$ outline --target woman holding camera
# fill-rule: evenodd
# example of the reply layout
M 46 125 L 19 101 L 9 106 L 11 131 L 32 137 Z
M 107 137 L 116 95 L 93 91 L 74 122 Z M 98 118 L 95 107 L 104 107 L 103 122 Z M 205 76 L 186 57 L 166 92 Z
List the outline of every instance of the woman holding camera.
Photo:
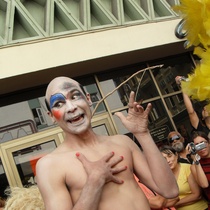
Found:
M 195 179 L 199 185 L 199 186 L 203 188 L 203 192 L 205 197 L 208 202 L 208 210 L 210 210 L 210 184 L 209 186 L 210 180 L 210 141 L 208 137 L 204 132 L 200 131 L 194 131 L 192 134 L 192 139 L 194 143 L 195 146 L 203 143 L 207 146 L 203 149 L 199 150 L 197 150 L 195 155 L 194 156 L 194 163 L 195 164 L 191 165 L 191 171 Z
M 160 148 L 160 151 L 168 163 L 177 181 L 177 182 L 179 189 L 179 198 L 180 200 L 175 204 L 175 208 L 178 210 L 206 210 L 208 206 L 206 201 L 202 198 L 201 189 L 197 182 L 196 181 L 190 170 L 191 164 L 182 163 L 178 162 L 178 154 L 176 150 L 172 147 L 167 145 L 164 145 L 164 146 Z

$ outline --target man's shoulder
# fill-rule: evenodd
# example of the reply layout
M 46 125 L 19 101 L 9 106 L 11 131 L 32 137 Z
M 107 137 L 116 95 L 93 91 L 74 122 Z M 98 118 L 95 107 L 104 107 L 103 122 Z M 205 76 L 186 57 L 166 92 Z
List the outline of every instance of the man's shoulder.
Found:
M 108 139 L 110 139 L 106 142 L 111 146 L 114 145 L 119 147 L 122 148 L 134 149 L 137 145 L 136 144 L 129 136 L 117 134 L 117 135 L 110 136 Z
M 38 170 L 42 172 L 43 170 L 47 173 L 55 173 L 55 168 L 59 167 L 60 168 L 59 173 L 61 173 L 65 170 L 65 166 L 68 162 L 69 164 L 71 163 L 75 165 L 76 157 L 76 152 L 64 152 L 58 151 L 60 152 L 52 152 L 48 154 L 45 155 L 38 160 L 36 164 L 36 171 Z
M 120 134 L 115 134 L 117 135 L 108 136 L 108 140 L 119 143 L 123 143 L 121 144 L 126 143 L 129 141 L 129 142 L 132 141 L 128 136 Z
M 38 160 L 37 164 L 42 165 L 49 165 L 53 164 L 53 165 L 58 161 L 56 160 L 60 161 L 58 160 L 63 157 L 60 156 L 64 156 L 65 152 L 60 151 L 59 146 L 57 147 L 59 148 L 57 148 L 51 152 L 47 153 L 48 154 L 43 154 L 41 158 Z
M 50 153 L 48 154 L 47 154 L 42 157 L 38 160 L 36 165 L 38 166 L 36 167 L 40 167 L 48 165 L 53 163 L 53 159 L 54 159 L 52 154 Z

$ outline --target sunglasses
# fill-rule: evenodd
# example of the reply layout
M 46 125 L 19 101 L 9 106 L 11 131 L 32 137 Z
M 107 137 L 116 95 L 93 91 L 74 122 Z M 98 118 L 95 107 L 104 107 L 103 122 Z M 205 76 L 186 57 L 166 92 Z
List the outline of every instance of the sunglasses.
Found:
M 169 139 L 169 143 L 171 143 L 175 140 L 180 140 L 181 137 L 178 135 L 176 135 L 174 136 Z

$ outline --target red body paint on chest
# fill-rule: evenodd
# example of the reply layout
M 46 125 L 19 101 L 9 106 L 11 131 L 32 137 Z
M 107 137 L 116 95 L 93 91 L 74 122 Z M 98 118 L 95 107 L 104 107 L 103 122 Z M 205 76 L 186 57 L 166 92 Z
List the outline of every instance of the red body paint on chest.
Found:
M 60 111 L 58 111 L 52 110 L 52 112 L 54 116 L 57 120 L 60 120 L 61 116 L 61 115 Z

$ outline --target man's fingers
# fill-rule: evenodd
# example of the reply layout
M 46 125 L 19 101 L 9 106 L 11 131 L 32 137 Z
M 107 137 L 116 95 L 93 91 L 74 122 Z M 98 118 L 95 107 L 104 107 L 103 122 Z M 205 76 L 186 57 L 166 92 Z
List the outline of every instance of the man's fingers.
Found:
M 113 167 L 125 159 L 124 158 L 123 156 L 119 156 L 117 157 L 116 157 L 111 160 L 110 161 L 110 166 Z
M 129 103 L 127 104 L 131 104 L 129 105 L 133 104 L 134 100 L 135 102 L 135 95 L 134 91 L 132 91 L 130 92 Z
M 119 163 L 120 162 L 124 159 L 123 156 L 115 157 L 114 159 L 110 160 L 114 155 L 116 153 L 112 152 L 109 152 L 109 153 L 105 155 L 105 156 L 100 159 L 105 162 L 109 162 L 111 164 L 108 164 L 112 167 Z M 81 153 L 77 152 L 76 155 L 76 156 L 82 163 L 89 162 L 91 162 Z
M 146 108 L 145 111 L 148 115 L 149 114 L 152 108 L 152 104 L 150 103 L 149 103 Z
M 123 171 L 127 170 L 128 167 L 126 166 L 122 166 L 120 167 L 116 167 L 112 169 L 112 174 L 117 174 Z
M 87 158 L 81 153 L 77 152 L 76 155 L 76 156 L 83 164 L 83 166 L 85 162 L 88 162 Z
M 113 114 L 116 116 L 122 121 L 123 117 L 124 119 L 124 114 L 123 116 L 122 112 L 117 112 Z
M 114 176 L 113 177 L 111 181 L 118 184 L 123 184 L 124 182 L 124 181 Z
M 113 157 L 115 153 L 113 152 L 111 152 L 109 153 L 102 158 L 102 160 L 106 161 L 104 162 L 109 162 L 110 167 L 113 167 L 122 161 L 124 158 L 123 156 L 119 156 Z
M 104 158 L 105 162 L 107 162 L 114 156 L 114 152 L 111 152 L 107 154 L 102 158 L 103 160 Z
M 92 162 L 87 159 L 82 153 L 77 152 L 76 154 L 75 154 L 79 161 L 82 163 L 87 174 L 87 176 L 91 176 L 92 172 L 97 179 L 97 176 L 104 177 L 105 183 L 112 182 L 119 184 L 123 184 L 123 180 L 119 179 L 119 177 L 115 175 L 118 174 L 126 170 L 128 168 L 125 166 L 119 166 L 118 164 L 124 159 L 123 156 L 113 156 L 115 155 L 114 152 L 110 152 L 105 155 L 100 159 L 97 161 Z
M 112 175 L 113 173 L 112 180 L 111 181 L 116 183 L 119 184 L 123 184 L 124 182 L 124 181 L 120 179 L 116 176 L 114 175 L 120 173 L 126 170 L 127 170 L 127 166 L 121 166 L 123 167 L 119 167 L 112 169 Z

